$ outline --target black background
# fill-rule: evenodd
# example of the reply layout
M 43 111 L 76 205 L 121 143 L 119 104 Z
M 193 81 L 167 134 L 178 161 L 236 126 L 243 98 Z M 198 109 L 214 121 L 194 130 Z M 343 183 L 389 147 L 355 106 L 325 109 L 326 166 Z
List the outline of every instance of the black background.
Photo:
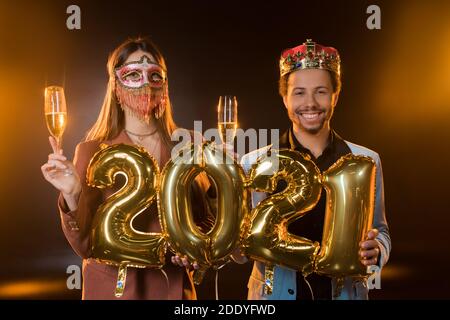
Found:
M 170 91 L 176 121 L 181 127 L 192 128 L 194 120 L 202 120 L 204 129 L 216 126 L 215 108 L 219 94 L 234 94 L 239 100 L 239 123 L 241 128 L 287 128 L 290 124 L 277 91 L 278 57 L 283 49 L 301 44 L 308 38 L 338 49 L 342 57 L 343 87 L 332 125 L 343 138 L 376 150 L 381 156 L 384 171 L 387 213 L 393 244 L 392 256 L 382 275 L 382 290 L 371 291 L 371 299 L 416 299 L 449 298 L 447 276 L 449 269 L 448 231 L 449 213 L 447 202 L 450 104 L 450 5 L 444 1 L 259 1 L 197 1 L 176 2 L 146 1 L 109 2 L 105 1 L 45 1 L 33 2 L 17 1 L 0 4 L 0 88 L 1 132 L 0 283 L 0 298 L 80 298 L 80 290 L 65 289 L 66 267 L 82 262 L 71 250 L 62 233 L 56 207 L 56 192 L 41 176 L 40 168 L 50 151 L 43 114 L 43 87 L 53 83 L 65 85 L 70 118 L 64 139 L 65 153 L 71 158 L 75 147 L 98 116 L 107 83 L 106 64 L 108 53 L 129 36 L 148 35 L 158 44 L 167 60 Z M 251 265 L 229 264 L 219 275 L 219 297 L 229 299 L 244 299 Z M 81 7 L 81 30 L 68 30 L 66 9 L 72 3 Z M 372 3 L 381 7 L 381 30 L 368 30 L 366 9 Z M 214 275 L 211 271 L 199 290 L 199 298 L 213 299 Z M 27 289 L 21 291 L 20 284 L 26 284 Z

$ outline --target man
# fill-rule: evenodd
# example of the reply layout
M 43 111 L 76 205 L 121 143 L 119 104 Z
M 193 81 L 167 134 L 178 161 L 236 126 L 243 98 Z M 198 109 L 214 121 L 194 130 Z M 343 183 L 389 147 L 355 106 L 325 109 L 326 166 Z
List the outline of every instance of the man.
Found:
M 389 232 L 385 216 L 383 182 L 380 158 L 376 152 L 344 140 L 330 128 L 330 121 L 337 103 L 341 86 L 340 71 L 340 58 L 336 49 L 322 46 L 307 39 L 305 44 L 283 51 L 280 61 L 280 70 L 279 91 L 292 124 L 289 130 L 282 135 L 279 142 L 279 148 L 289 148 L 309 154 L 320 170 L 325 171 L 342 156 L 349 153 L 369 156 L 376 161 L 376 195 L 374 213 L 373 229 L 368 232 L 366 240 L 360 243 L 360 261 L 366 266 L 376 265 L 381 268 L 388 260 L 391 247 Z M 350 278 L 346 278 L 342 290 L 336 290 L 336 281 L 330 278 L 313 274 L 304 279 L 302 275 L 294 270 L 276 265 L 274 271 L 272 294 L 264 294 L 264 283 L 265 265 L 261 262 L 255 261 L 248 285 L 248 299 L 281 299 L 285 300 L 308 299 L 368 299 L 367 283 L 354 281 Z M 326 192 L 322 192 L 321 199 L 313 210 L 289 226 L 289 232 L 321 243 L 325 209 Z M 247 172 L 260 155 L 269 150 L 269 146 L 245 155 L 241 160 L 242 165 Z M 268 195 L 254 191 L 252 201 L 255 206 Z M 284 188 L 280 183 L 275 194 Z

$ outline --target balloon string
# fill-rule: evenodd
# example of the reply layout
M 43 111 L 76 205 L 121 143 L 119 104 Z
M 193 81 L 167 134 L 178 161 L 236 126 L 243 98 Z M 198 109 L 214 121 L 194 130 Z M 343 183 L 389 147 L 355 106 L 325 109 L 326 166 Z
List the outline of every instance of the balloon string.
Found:
M 218 287 L 218 281 L 219 269 L 216 270 L 215 283 L 215 294 L 216 300 L 219 300 Z
M 167 287 L 167 299 L 169 299 L 169 292 L 170 284 L 169 279 L 167 274 L 163 269 L 159 269 L 162 273 L 165 278 Z
M 127 264 L 120 264 L 118 268 L 118 274 L 116 284 L 115 293 L 115 297 L 117 298 L 121 298 L 124 292 L 126 283 L 127 269 Z
M 302 277 L 304 278 L 304 280 L 308 286 L 310 291 L 311 297 L 313 301 L 315 300 L 313 291 L 311 286 L 309 282 L 306 278 L 306 276 Z

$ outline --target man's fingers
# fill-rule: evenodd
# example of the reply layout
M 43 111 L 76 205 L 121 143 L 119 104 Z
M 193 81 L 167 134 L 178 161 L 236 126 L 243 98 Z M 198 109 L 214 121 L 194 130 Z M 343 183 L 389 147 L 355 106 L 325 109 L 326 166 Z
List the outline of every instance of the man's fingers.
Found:
M 376 238 L 377 237 L 379 233 L 377 229 L 372 229 L 370 230 L 369 231 L 367 237 L 368 240 L 372 240 Z
M 374 259 L 361 260 L 361 263 L 366 266 L 375 265 L 377 264 L 377 258 L 372 258 Z
M 364 250 L 372 250 L 370 249 L 378 248 L 378 242 L 375 240 L 367 240 L 360 243 L 360 248 Z
M 379 251 L 379 249 L 377 248 L 370 250 L 364 250 L 360 251 L 360 256 L 361 258 L 370 259 L 377 257 L 378 257 Z

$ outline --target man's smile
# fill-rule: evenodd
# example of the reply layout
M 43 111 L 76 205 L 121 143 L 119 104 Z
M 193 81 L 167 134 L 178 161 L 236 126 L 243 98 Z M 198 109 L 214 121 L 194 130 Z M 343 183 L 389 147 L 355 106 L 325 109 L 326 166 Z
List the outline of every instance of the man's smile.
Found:
M 302 118 L 307 121 L 314 121 L 319 119 L 324 113 L 323 111 L 296 111 L 295 113 Z

